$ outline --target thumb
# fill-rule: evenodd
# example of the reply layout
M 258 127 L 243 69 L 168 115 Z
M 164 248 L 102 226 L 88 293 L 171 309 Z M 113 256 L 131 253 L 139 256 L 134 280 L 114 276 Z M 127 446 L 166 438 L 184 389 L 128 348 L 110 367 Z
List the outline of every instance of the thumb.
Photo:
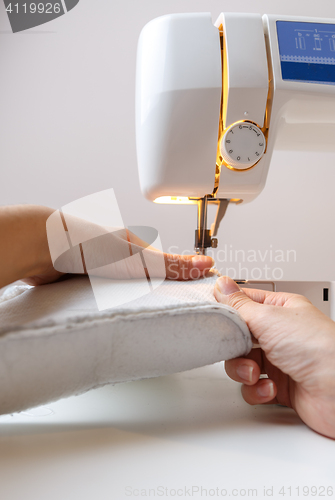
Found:
M 238 311 L 242 317 L 250 327 L 250 324 L 257 314 L 262 306 L 257 302 L 255 302 L 249 297 L 245 293 L 238 285 L 236 282 L 227 276 L 223 276 L 217 280 L 214 289 L 214 295 L 217 301 L 228 306 L 232 307 Z

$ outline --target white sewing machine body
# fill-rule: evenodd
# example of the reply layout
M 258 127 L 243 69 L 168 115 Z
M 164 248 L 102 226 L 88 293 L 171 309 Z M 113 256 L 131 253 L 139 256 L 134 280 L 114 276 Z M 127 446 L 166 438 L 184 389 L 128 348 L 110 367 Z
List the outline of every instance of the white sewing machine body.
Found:
M 141 189 L 149 200 L 160 202 L 194 202 L 208 195 L 213 199 L 224 199 L 235 202 L 250 202 L 261 192 L 265 184 L 272 153 L 278 137 L 281 148 L 320 151 L 334 149 L 335 113 L 335 20 L 285 16 L 223 13 L 213 26 L 209 13 L 189 13 L 163 16 L 148 23 L 142 31 L 138 45 L 136 119 L 138 160 Z

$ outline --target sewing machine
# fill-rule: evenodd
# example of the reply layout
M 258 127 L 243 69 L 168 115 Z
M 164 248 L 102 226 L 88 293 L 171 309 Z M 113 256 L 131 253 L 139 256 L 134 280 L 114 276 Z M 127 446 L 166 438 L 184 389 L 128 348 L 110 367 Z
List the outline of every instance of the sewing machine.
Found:
M 335 20 L 285 16 L 232 13 L 222 13 L 213 26 L 210 13 L 187 13 L 167 15 L 153 20 L 142 29 L 138 45 L 136 93 L 136 131 L 139 175 L 142 192 L 148 199 L 157 203 L 198 204 L 198 221 L 195 233 L 195 252 L 204 255 L 207 248 L 218 246 L 217 232 L 228 205 L 250 202 L 258 196 L 264 187 L 274 148 L 311 151 L 335 150 Z M 320 309 L 335 319 L 334 282 L 257 282 L 252 281 L 252 286 L 303 293 Z M 207 228 L 207 204 L 217 204 L 216 218 L 210 229 Z
M 213 26 L 210 13 L 188 13 L 169 15 L 154 19 L 143 28 L 138 45 L 136 99 L 136 127 L 139 175 L 142 192 L 148 199 L 157 203 L 193 203 L 198 205 L 198 223 L 195 235 L 195 251 L 203 255 L 208 247 L 217 247 L 217 230 L 229 203 L 248 203 L 259 195 L 265 184 L 273 150 L 278 138 L 286 149 L 304 149 L 316 151 L 333 148 L 335 129 L 335 20 L 269 15 L 222 13 Z M 215 223 L 207 230 L 207 207 L 209 203 L 218 204 Z

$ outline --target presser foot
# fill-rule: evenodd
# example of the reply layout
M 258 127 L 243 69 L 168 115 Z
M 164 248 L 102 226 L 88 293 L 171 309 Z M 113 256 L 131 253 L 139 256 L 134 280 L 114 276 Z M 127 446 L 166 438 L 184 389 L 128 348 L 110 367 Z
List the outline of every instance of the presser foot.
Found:
M 211 195 L 206 195 L 205 197 L 197 200 L 198 209 L 197 228 L 195 232 L 195 252 L 199 255 L 205 255 L 208 248 L 217 248 L 218 244 L 217 234 L 220 223 L 226 212 L 229 201 L 228 199 L 219 199 L 215 198 Z M 207 211 L 208 203 L 215 204 L 218 206 L 217 210 L 215 220 L 210 229 L 207 229 Z

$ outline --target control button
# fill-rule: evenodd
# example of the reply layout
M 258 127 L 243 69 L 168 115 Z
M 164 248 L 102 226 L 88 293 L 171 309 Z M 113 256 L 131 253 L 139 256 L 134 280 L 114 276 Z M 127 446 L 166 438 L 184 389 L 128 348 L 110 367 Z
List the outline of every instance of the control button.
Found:
M 250 122 L 244 121 L 233 125 L 227 129 L 227 130 L 221 141 L 220 148 L 223 159 L 229 168 L 240 170 L 249 169 L 257 163 L 264 154 L 266 143 L 264 135 L 260 128 Z

